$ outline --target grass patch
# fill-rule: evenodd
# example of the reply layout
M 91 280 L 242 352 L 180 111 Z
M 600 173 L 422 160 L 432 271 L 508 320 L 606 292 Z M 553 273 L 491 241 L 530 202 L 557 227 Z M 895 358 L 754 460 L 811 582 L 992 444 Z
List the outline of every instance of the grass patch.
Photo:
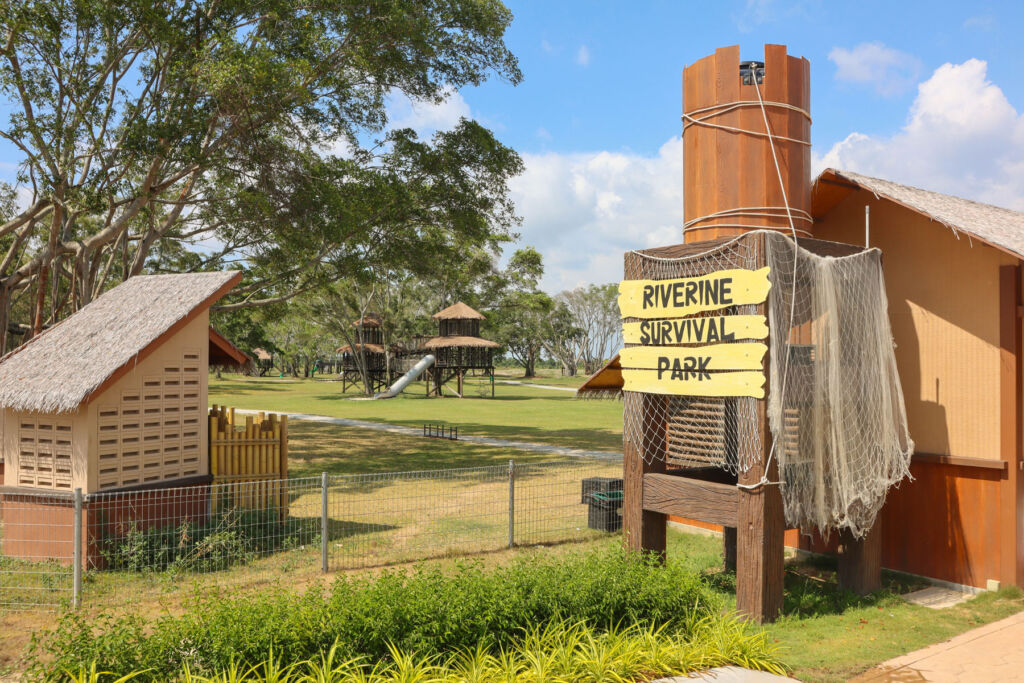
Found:
M 210 379 L 209 402 L 246 409 L 313 414 L 419 427 L 424 423 L 457 425 L 461 435 L 477 435 L 578 448 L 621 452 L 622 404 L 615 401 L 578 401 L 573 393 L 520 385 L 497 384 L 495 398 L 478 398 L 472 388 L 466 390 L 466 399 L 426 397 L 417 383 L 397 398 L 382 401 L 350 400 L 360 395 L 353 390 L 343 395 L 340 382 L 267 378 L 249 378 L 226 374 L 222 380 Z M 538 383 L 547 383 L 548 379 L 538 379 Z
M 493 447 L 462 441 L 454 441 L 396 434 L 371 429 L 342 426 L 310 421 L 294 420 L 289 422 L 289 476 L 294 477 L 318 476 L 323 472 L 330 474 L 358 474 L 415 471 L 506 464 L 510 458 L 522 463 L 552 460 L 551 454 Z

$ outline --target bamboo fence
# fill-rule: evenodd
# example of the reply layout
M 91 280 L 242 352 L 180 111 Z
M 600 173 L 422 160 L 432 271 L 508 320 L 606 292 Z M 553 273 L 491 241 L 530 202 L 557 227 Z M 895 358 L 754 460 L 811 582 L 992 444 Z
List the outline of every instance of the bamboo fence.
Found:
M 213 405 L 209 412 L 210 470 L 214 483 L 253 483 L 253 486 L 239 487 L 244 493 L 241 500 L 231 501 L 236 505 L 252 508 L 287 510 L 287 488 L 283 482 L 288 479 L 288 433 L 287 416 L 260 412 L 256 416 L 246 415 L 243 424 L 236 424 L 235 408 Z M 223 501 L 213 500 L 215 509 Z

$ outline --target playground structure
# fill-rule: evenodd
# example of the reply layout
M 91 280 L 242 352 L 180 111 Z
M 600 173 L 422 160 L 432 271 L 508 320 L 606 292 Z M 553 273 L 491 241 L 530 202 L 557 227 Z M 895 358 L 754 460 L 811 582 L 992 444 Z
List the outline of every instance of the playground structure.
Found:
M 390 367 L 384 343 L 381 317 L 375 313 L 367 313 L 361 318 L 350 323 L 355 337 L 352 343 L 341 346 L 336 350 L 341 356 L 339 372 L 342 382 L 342 393 L 350 386 L 363 385 L 363 371 L 369 391 L 378 392 L 387 387 L 398 376 L 394 368 Z M 362 372 L 359 365 L 363 366 Z
M 438 321 L 438 335 L 431 337 L 415 337 L 402 344 L 392 345 L 390 360 L 384 344 L 381 318 L 375 314 L 369 314 L 353 324 L 361 341 L 337 349 L 343 354 L 342 369 L 343 392 L 351 385 L 362 384 L 356 357 L 359 353 L 365 359 L 367 378 L 375 399 L 387 399 L 398 395 L 413 382 L 421 379 L 425 381 L 426 395 L 444 396 L 446 386 L 454 380 L 455 388 L 447 387 L 449 392 L 463 398 L 466 377 L 476 374 L 488 377 L 490 381 L 490 395 L 494 397 L 494 372 L 493 351 L 501 345 L 480 336 L 480 324 L 486 317 L 463 302 L 458 302 L 433 315 L 433 319 Z
M 494 397 L 494 372 L 493 351 L 501 345 L 480 337 L 480 322 L 486 319 L 483 315 L 462 302 L 458 302 L 431 316 L 438 322 L 438 335 L 423 343 L 422 349 L 434 355 L 436 359 L 426 376 L 427 384 L 426 389 L 428 396 L 432 393 L 442 397 L 445 385 L 454 379 L 456 383 L 456 394 L 461 398 L 464 394 L 464 382 L 467 375 L 476 373 L 489 375 L 491 387 L 491 397 Z

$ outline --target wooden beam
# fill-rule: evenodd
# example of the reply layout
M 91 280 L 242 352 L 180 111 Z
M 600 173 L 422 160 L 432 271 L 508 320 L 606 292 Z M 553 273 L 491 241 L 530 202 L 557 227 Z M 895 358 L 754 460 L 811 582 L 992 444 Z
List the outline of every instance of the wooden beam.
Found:
M 841 589 L 849 590 L 859 595 L 865 595 L 881 589 L 881 563 L 882 535 L 880 530 L 881 516 L 879 516 L 875 525 L 863 539 L 855 539 L 849 531 L 844 530 L 839 533 L 838 584 Z
M 1021 299 L 1021 276 L 1019 264 L 999 266 L 1000 354 L 1000 455 L 1007 468 L 1007 477 L 1001 481 L 1000 510 L 1000 581 L 1002 585 L 1024 585 L 1024 564 L 1021 516 L 1024 512 L 1024 501 L 1022 497 L 1021 456 L 1022 435 L 1021 416 L 1021 322 L 1018 311 Z
M 626 395 L 624 408 L 628 420 L 631 413 L 642 421 L 643 428 L 639 444 L 628 438 L 624 440 L 624 495 L 622 513 L 626 547 L 631 550 L 655 553 L 664 561 L 666 545 L 666 515 L 660 512 L 644 510 L 644 495 L 645 475 L 665 472 L 665 397 L 631 393 Z
M 784 539 L 785 523 L 780 489 L 777 457 L 769 459 L 772 449 L 772 436 L 766 413 L 767 399 L 756 401 L 757 428 L 761 435 L 759 447 L 755 452 L 739 453 L 739 463 L 754 463 L 748 470 L 739 472 L 737 539 L 737 609 L 758 623 L 773 622 L 781 611 L 783 602 L 784 564 Z M 755 448 L 751 439 L 744 439 L 740 446 L 741 450 Z M 763 361 L 765 377 L 770 377 L 769 355 Z M 767 314 L 767 306 L 763 304 L 758 307 L 757 314 Z M 766 62 L 769 57 L 770 46 L 766 46 Z
M 705 522 L 735 527 L 738 513 L 738 490 L 734 485 L 705 481 L 661 473 L 646 473 L 643 477 L 643 509 Z
M 919 462 L 931 464 L 941 464 L 972 468 L 1001 470 L 1005 472 L 1008 468 L 1008 464 L 1006 460 L 1001 460 L 962 456 L 944 455 L 915 452 L 912 457 L 912 462 Z

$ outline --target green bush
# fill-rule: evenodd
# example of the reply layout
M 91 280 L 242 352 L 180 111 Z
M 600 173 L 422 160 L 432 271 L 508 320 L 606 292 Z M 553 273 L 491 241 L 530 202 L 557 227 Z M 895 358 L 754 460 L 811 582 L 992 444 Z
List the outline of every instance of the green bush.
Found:
M 107 569 L 137 572 L 173 570 L 206 572 L 227 569 L 235 565 L 246 563 L 257 557 L 275 552 L 319 537 L 319 520 L 289 518 L 282 521 L 276 510 L 247 509 L 222 505 L 218 511 L 200 522 L 185 520 L 176 526 L 151 526 L 143 529 L 133 522 L 126 526 L 103 523 L 99 546 Z
M 61 670 L 77 671 L 95 661 L 101 670 L 122 673 L 149 669 L 141 680 L 164 680 L 178 673 L 187 662 L 193 673 L 208 674 L 235 664 L 250 666 L 262 660 L 271 649 L 286 662 L 314 658 L 335 644 L 348 656 L 364 656 L 369 662 L 386 661 L 393 647 L 422 657 L 441 656 L 482 646 L 491 651 L 514 643 L 526 629 L 555 621 L 577 623 L 600 630 L 637 625 L 659 627 L 683 636 L 691 625 L 705 618 L 720 619 L 721 601 L 695 575 L 672 565 L 664 568 L 616 548 L 558 559 L 538 560 L 535 554 L 506 567 L 486 571 L 476 564 L 463 564 L 447 574 L 436 568 L 389 571 L 375 578 L 340 577 L 326 593 L 314 589 L 300 596 L 280 589 L 237 596 L 197 598 L 184 615 L 148 621 L 136 616 L 89 618 L 73 613 L 65 614 L 47 640 L 33 644 L 33 675 L 53 681 Z

